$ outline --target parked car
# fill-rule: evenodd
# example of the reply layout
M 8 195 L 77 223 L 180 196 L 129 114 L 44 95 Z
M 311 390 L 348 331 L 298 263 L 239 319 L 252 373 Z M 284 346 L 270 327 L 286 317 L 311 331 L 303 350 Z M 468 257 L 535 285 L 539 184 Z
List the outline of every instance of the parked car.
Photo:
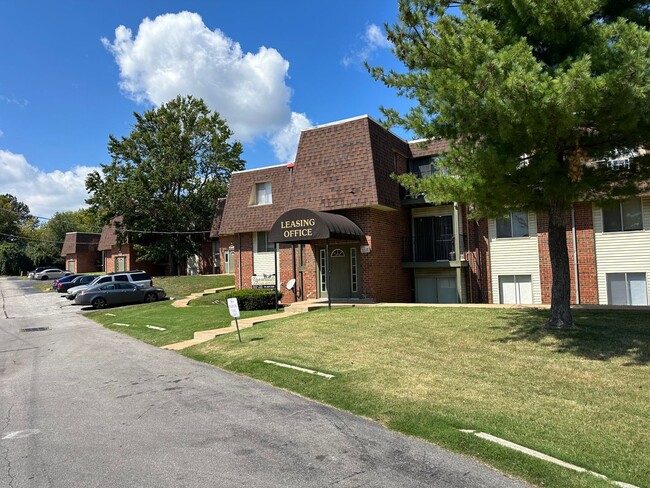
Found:
M 70 289 L 77 286 L 88 285 L 98 277 L 98 275 L 80 275 L 69 281 L 56 280 L 55 283 L 58 283 L 56 288 L 58 292 L 63 293 L 67 292 Z
M 51 268 L 53 267 L 51 266 L 47 266 L 43 267 L 38 267 L 34 270 L 29 272 L 27 276 L 29 280 L 30 279 L 35 279 L 35 274 Z
M 149 275 L 149 274 L 141 270 L 131 270 L 133 271 L 115 272 L 100 276 L 87 285 L 81 285 L 69 289 L 66 298 L 73 301 L 77 293 L 88 288 L 90 286 L 104 283 L 117 282 L 121 282 L 130 283 L 138 285 L 153 286 L 153 281 Z
M 61 282 L 69 282 L 73 280 L 77 277 L 82 276 L 79 274 L 71 274 L 61 278 L 55 279 L 52 283 L 52 287 L 54 290 L 58 290 L 58 284 Z
M 132 284 L 124 282 L 111 282 L 91 286 L 88 288 L 79 292 L 74 299 L 74 303 L 78 305 L 90 305 L 96 309 L 102 309 L 108 306 L 137 303 L 151 303 L 163 299 L 166 295 L 164 289 Z
M 34 279 L 41 280 L 55 279 L 63 277 L 72 274 L 71 272 L 62 270 L 57 268 L 49 268 L 42 271 L 38 272 L 34 274 Z

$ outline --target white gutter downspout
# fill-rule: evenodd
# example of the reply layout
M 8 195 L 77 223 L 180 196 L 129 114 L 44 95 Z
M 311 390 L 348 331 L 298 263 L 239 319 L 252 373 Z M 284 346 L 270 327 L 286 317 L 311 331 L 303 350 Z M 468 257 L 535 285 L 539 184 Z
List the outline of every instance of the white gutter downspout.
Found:
M 578 259 L 577 240 L 576 233 L 575 216 L 574 205 L 572 205 L 571 208 L 572 234 L 572 238 L 574 254 L 574 264 L 575 288 L 576 304 L 580 305 L 580 287 L 578 269 Z

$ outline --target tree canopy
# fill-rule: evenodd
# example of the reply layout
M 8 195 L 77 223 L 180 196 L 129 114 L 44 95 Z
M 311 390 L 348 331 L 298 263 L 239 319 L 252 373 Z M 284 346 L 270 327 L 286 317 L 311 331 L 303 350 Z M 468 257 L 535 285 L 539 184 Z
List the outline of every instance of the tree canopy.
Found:
M 205 240 L 211 226 L 217 198 L 225 196 L 231 173 L 244 167 L 241 157 L 242 147 L 240 143 L 231 141 L 232 132 L 218 113 L 209 111 L 204 101 L 191 96 L 179 97 L 142 114 L 135 113 L 135 126 L 128 137 L 117 138 L 111 135 L 107 144 L 113 162 L 102 166 L 102 172 L 92 172 L 85 182 L 91 197 L 86 201 L 105 224 L 115 217 L 122 216 L 121 230 L 127 229 L 129 242 L 137 244 L 140 259 L 157 261 L 170 259 L 174 264 L 196 253 L 201 240 Z
M 27 230 L 33 229 L 36 225 L 37 221 L 30 213 L 29 207 L 24 203 L 20 201 L 14 196 L 10 194 L 0 195 L 0 242 L 12 242 L 16 240 L 20 234 Z
M 450 150 L 436 162 L 442 170 L 422 181 L 406 175 L 399 181 L 416 192 L 425 192 L 430 202 L 460 201 L 472 204 L 476 216 L 500 216 L 512 209 L 525 209 L 549 213 L 549 243 L 553 280 L 550 326 L 571 326 L 569 272 L 565 230 L 566 212 L 575 201 L 630 196 L 646 190 L 650 169 L 645 148 L 650 147 L 650 39 L 647 1 L 631 0 L 399 0 L 399 23 L 386 27 L 396 55 L 406 67 L 406 72 L 386 71 L 380 67 L 370 68 L 372 75 L 416 103 L 406 114 L 383 108 L 388 125 L 402 125 L 424 138 L 444 138 L 450 141 Z M 605 161 L 622 158 L 633 161 L 628 165 L 610 165 Z

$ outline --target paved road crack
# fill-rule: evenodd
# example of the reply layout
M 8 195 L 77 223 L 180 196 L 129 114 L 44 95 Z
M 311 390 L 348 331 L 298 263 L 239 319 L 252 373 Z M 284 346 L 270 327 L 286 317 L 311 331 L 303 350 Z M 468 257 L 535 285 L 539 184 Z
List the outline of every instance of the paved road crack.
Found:
M 13 488 L 14 477 L 12 471 L 11 462 L 9 458 L 9 444 L 8 441 L 4 447 L 4 458 L 7 468 L 7 476 L 9 480 L 9 487 Z M 11 412 L 14 405 L 11 405 L 7 413 L 6 420 L 5 424 L 2 431 L 3 432 L 7 431 L 11 421 Z
M 7 319 L 10 317 L 7 315 L 6 308 L 6 299 L 3 291 L 0 287 L 0 298 L 2 301 L 2 312 L 4 316 L 5 319 Z

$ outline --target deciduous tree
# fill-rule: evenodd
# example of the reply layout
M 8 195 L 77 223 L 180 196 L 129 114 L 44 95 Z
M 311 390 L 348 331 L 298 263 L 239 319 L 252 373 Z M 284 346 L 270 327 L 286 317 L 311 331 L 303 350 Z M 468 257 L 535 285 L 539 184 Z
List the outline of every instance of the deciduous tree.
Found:
M 217 198 L 225 196 L 231 172 L 243 169 L 244 164 L 241 157 L 242 145 L 231 140 L 232 132 L 218 113 L 209 111 L 202 99 L 180 97 L 142 114 L 134 113 L 136 123 L 129 136 L 119 139 L 110 135 L 108 147 L 113 162 L 102 166 L 102 171 L 90 173 L 85 184 L 91 196 L 87 201 L 105 224 L 118 215 L 123 217 L 121 229 L 127 229 L 129 242 L 137 243 L 140 259 L 158 261 L 170 259 L 173 265 L 196 253 L 202 241 L 207 238 L 207 233 L 192 234 L 210 229 Z
M 644 149 L 650 147 L 650 39 L 647 2 L 636 0 L 400 0 L 398 23 L 386 27 L 396 55 L 407 68 L 403 73 L 370 67 L 372 75 L 416 103 L 406 114 L 384 108 L 387 123 L 401 125 L 426 138 L 447 138 L 451 149 L 437 162 L 443 170 L 422 181 L 406 176 L 400 182 L 413 190 L 425 193 L 431 202 L 459 201 L 471 203 L 477 216 L 501 216 L 510 210 L 525 209 L 549 214 L 549 246 L 553 278 L 551 312 L 548 327 L 573 327 L 570 305 L 570 277 L 566 235 L 566 216 L 573 203 L 580 200 L 618 198 L 636 194 L 645 189 L 650 169 Z M 605 160 L 634 157 L 629 167 L 608 165 Z

